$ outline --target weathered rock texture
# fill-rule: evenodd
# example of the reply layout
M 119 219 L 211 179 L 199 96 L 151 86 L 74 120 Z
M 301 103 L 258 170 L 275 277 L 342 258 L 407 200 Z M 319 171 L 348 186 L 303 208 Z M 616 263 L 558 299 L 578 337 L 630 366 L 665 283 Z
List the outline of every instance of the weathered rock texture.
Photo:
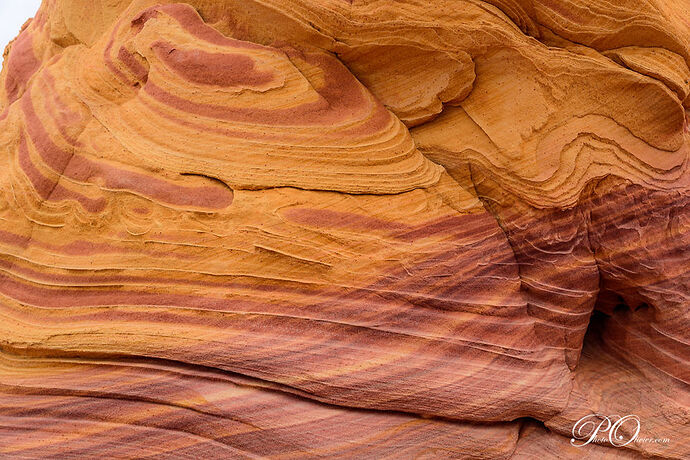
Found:
M 690 171 L 690 21 L 688 0 L 489 0 L 485 1 L 297 0 L 191 0 L 183 4 L 154 0 L 48 0 L 6 51 L 0 84 L 0 399 L 0 455 L 4 458 L 248 458 L 509 458 L 690 458 Z M 576 448 L 569 443 L 574 422 L 589 414 L 640 416 L 643 438 L 668 438 L 668 443 L 635 442 L 618 449 L 606 444 Z

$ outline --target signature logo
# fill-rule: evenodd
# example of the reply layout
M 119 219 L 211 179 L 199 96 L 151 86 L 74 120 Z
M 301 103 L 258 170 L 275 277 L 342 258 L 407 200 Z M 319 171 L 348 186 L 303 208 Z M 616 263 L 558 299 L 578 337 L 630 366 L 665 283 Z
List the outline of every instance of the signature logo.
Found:
M 609 444 L 615 447 L 623 447 L 633 443 L 647 442 L 654 443 L 662 443 L 666 444 L 671 441 L 666 438 L 638 438 L 641 427 L 641 423 L 639 417 L 635 415 L 617 416 L 619 415 L 607 416 L 596 414 L 590 414 L 579 419 L 574 425 L 572 431 L 571 445 L 578 447 L 582 447 L 592 443 L 601 444 Z

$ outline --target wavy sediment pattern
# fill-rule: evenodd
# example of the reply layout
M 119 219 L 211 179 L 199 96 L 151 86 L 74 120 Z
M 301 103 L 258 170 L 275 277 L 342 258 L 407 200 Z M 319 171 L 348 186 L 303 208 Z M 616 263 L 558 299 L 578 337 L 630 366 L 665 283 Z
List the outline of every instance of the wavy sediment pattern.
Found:
M 48 0 L 6 51 L 0 82 L 0 244 L 0 456 L 11 458 L 191 458 L 527 458 L 549 454 L 561 458 L 686 458 L 690 453 L 688 338 L 690 135 L 688 110 L 690 33 L 683 3 L 598 5 L 563 2 L 472 1 L 433 5 L 380 1 L 102 1 Z M 633 442 L 619 449 L 606 442 L 579 448 L 570 444 L 572 425 L 589 414 L 636 414 L 641 420 L 640 438 L 669 438 L 665 443 Z

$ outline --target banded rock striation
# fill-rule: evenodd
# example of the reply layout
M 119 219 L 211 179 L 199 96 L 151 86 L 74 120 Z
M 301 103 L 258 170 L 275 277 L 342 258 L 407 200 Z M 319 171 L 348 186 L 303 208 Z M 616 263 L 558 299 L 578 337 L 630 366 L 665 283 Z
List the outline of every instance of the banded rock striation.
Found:
M 690 458 L 690 263 L 690 96 L 690 5 L 684 0 L 568 1 L 516 0 L 415 2 L 319 0 L 193 0 L 182 3 L 153 0 L 48 0 L 5 51 L 0 90 L 0 259 L 0 456 L 11 458 L 189 458 L 513 458 Z M 641 439 L 619 448 L 605 441 L 577 448 L 570 440 L 575 422 L 590 414 L 639 416 Z

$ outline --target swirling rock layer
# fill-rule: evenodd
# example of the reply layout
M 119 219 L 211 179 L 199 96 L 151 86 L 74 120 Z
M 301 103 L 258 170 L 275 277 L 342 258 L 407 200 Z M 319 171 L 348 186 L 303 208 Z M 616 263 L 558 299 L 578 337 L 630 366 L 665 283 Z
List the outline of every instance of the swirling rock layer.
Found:
M 6 51 L 0 83 L 0 263 L 0 456 L 11 458 L 189 458 L 512 458 L 690 457 L 689 284 L 690 25 L 685 2 L 477 1 L 435 3 L 325 0 L 108 1 L 47 0 Z M 639 439 L 618 448 L 606 439 L 581 447 L 571 441 L 573 425 L 592 413 L 607 416 L 634 414 L 641 420 Z

